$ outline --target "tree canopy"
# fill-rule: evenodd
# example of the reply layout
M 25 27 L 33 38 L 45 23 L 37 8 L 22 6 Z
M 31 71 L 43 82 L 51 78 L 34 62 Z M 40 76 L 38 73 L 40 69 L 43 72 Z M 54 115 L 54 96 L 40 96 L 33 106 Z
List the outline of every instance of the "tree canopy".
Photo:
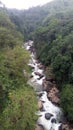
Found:
M 36 105 L 36 96 L 33 90 L 30 86 L 27 85 L 28 75 L 29 72 L 30 74 L 30 69 L 27 65 L 30 57 L 29 53 L 23 48 L 22 47 L 24 41 L 23 40 L 23 36 L 17 29 L 16 25 L 13 23 L 11 21 L 9 17 L 8 13 L 6 9 L 0 8 L 0 130 L 12 130 L 25 129 L 29 130 L 30 129 L 34 130 L 34 128 L 36 120 L 35 112 L 37 108 Z M 24 70 L 26 71 L 26 75 L 24 74 Z

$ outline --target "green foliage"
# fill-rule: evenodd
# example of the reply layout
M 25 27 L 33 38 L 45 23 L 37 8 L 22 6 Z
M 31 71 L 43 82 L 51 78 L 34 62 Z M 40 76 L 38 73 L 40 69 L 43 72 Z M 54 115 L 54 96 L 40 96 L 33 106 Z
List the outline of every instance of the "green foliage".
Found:
M 30 68 L 27 66 L 30 56 L 28 52 L 26 50 L 22 48 L 23 37 L 21 33 L 16 30 L 16 26 L 13 24 L 9 18 L 8 14 L 5 9 L 0 9 L 1 13 L 0 11 L 0 130 L 21 130 L 19 129 L 26 130 L 30 130 L 34 129 L 35 124 L 36 120 L 35 112 L 36 110 L 36 99 L 35 94 L 31 88 L 30 90 L 30 86 L 27 85 L 28 75 L 29 71 L 30 73 Z M 22 72 L 25 70 L 26 73 Z
M 4 105 L 6 100 L 6 98 L 8 101 L 8 96 L 7 99 L 5 96 L 6 96 L 9 94 L 7 93 L 13 89 L 19 88 L 20 87 L 24 85 L 24 83 L 25 85 L 28 78 L 26 77 L 28 77 L 27 73 L 25 74 L 27 75 L 24 75 L 23 70 L 24 68 L 26 71 L 26 72 L 29 72 L 29 67 L 27 65 L 29 58 L 29 54 L 26 52 L 27 51 L 19 47 L 15 47 L 17 48 L 11 49 L 9 48 L 4 50 L 2 55 L 2 52 L 1 51 L 0 60 L 0 84 L 1 94 L 3 98 L 4 99 L 4 96 L 5 98 L 5 100 L 2 100 L 0 101 L 2 102 L 1 105 L 1 107 L 3 103 Z
M 69 75 L 68 77 L 69 73 L 69 70 L 71 66 L 71 57 L 68 56 L 70 55 L 67 55 L 63 56 L 59 54 L 59 55 L 56 56 L 53 63 L 52 62 L 53 66 L 52 64 L 53 70 L 53 71 L 55 74 L 57 81 L 61 84 L 65 82 L 69 82 Z
M 3 50 L 3 48 L 8 46 L 12 48 L 16 45 L 21 44 L 23 41 L 23 36 L 20 34 L 21 33 L 16 30 L 16 26 L 13 24 L 9 18 L 7 11 L 5 9 L 1 9 L 0 12 L 0 50 L 2 48 Z
M 49 29 L 52 29 L 50 28 L 55 26 L 55 24 L 58 24 L 59 23 L 59 19 L 57 19 L 55 18 L 50 20 L 50 22 L 49 24 L 48 22 L 50 17 L 56 15 L 56 13 L 59 17 L 60 16 L 60 14 L 62 19 L 63 17 L 61 14 L 62 13 L 64 13 L 68 11 L 72 11 L 73 9 L 73 2 L 72 0 L 68 1 L 70 0 L 55 0 L 55 1 L 48 3 L 43 6 L 39 6 L 32 8 L 31 8 L 28 10 L 20 10 L 22 11 L 14 9 L 8 10 L 9 15 L 11 20 L 12 20 L 12 22 L 16 24 L 17 28 L 17 30 L 21 32 L 24 36 L 24 37 L 27 41 L 28 38 L 30 38 L 34 39 L 34 33 L 37 27 L 41 25 L 49 25 L 50 23 L 50 27 Z M 59 15 L 57 14 L 58 12 L 59 14 Z
M 45 25 L 42 27 L 37 29 L 37 32 L 35 34 L 35 45 L 37 53 L 38 58 L 40 59 L 43 64 L 47 65 L 51 65 L 53 67 L 53 71 L 55 75 L 57 81 L 60 85 L 64 82 L 68 82 L 71 83 L 72 81 L 70 79 L 71 74 L 70 74 L 72 66 L 73 58 L 72 54 L 73 48 L 73 28 L 70 28 L 70 27 L 72 24 L 73 17 L 72 13 L 69 12 L 69 14 L 61 14 L 61 16 L 57 15 L 54 16 L 48 19 L 50 20 L 46 23 L 49 25 Z M 58 21 L 59 22 L 54 22 L 54 20 Z M 62 16 L 64 17 L 61 17 Z M 53 24 L 54 23 L 56 24 Z
M 54 16 L 49 17 L 44 23 L 44 26 L 39 27 L 35 33 L 35 45 L 37 53 L 38 58 L 40 59 L 42 63 L 48 67 L 48 66 L 52 67 L 53 72 L 55 75 L 56 80 L 59 88 L 61 92 L 61 105 L 64 111 L 65 116 L 67 116 L 68 121 L 73 121 L 73 17 L 72 12 L 63 13 L 59 14 L 57 14 Z M 49 74 L 49 69 L 46 76 L 48 77 L 50 73 Z M 66 84 L 65 86 L 63 85 Z
M 9 17 L 6 10 L 1 8 L 0 11 L 0 27 L 5 27 L 9 29 L 15 29 L 15 25 L 13 24 L 9 18 Z
M 73 83 L 73 64 L 72 62 L 69 72 L 69 79 L 70 83 Z
M 67 84 L 63 86 L 61 94 L 61 104 L 65 114 L 68 120 L 72 122 L 73 120 L 73 85 L 69 84 Z
M 23 130 L 25 129 L 26 130 L 34 130 L 36 119 L 37 119 L 34 113 L 36 112 L 37 108 L 35 104 L 37 103 L 35 96 L 35 93 L 31 90 L 33 89 L 28 88 L 28 86 L 24 86 L 24 88 L 22 88 L 18 90 L 18 88 L 15 92 L 15 90 L 9 93 L 10 102 L 3 112 L 2 119 L 3 124 L 2 129 L 9 130 L 7 129 L 12 130 L 21 130 L 19 129 Z
M 18 32 L 16 32 L 3 27 L 0 27 L 0 50 L 2 47 L 2 49 L 8 46 L 12 48 L 17 45 L 23 42 L 21 41 L 22 37 L 20 37 L 20 35 L 14 34 Z M 19 36 L 19 37 L 18 38 L 18 36 Z

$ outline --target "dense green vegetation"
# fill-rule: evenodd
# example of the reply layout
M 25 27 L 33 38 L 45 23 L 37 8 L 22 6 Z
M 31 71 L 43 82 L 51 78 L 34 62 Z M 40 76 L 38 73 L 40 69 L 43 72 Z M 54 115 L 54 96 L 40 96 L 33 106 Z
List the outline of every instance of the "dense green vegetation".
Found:
M 17 29 L 18 30 L 24 35 L 24 39 L 28 40 L 29 39 L 33 36 L 33 33 L 36 28 L 40 25 L 41 25 L 41 21 L 45 18 L 46 15 L 47 17 L 48 12 L 45 11 L 47 10 L 45 10 L 42 8 L 41 8 L 38 6 L 39 7 L 31 8 L 28 10 L 22 10 L 20 11 L 15 9 L 13 10 L 8 10 L 9 15 L 13 23 L 14 21 L 15 25 L 16 23 Z
M 66 84 L 62 87 L 61 98 L 61 103 L 65 112 L 65 116 L 67 117 L 70 122 L 73 122 L 73 84 Z
M 61 105 L 63 109 L 65 114 L 67 117 L 68 121 L 73 121 L 73 102 L 73 68 L 73 12 L 72 7 L 70 11 L 70 9 L 66 11 L 66 10 L 62 12 L 59 12 L 47 18 L 43 23 L 43 25 L 37 28 L 35 34 L 35 38 L 34 38 L 37 55 L 38 59 L 40 59 L 41 62 L 48 67 L 51 67 L 55 76 L 57 84 L 58 84 L 58 88 L 60 89 L 61 93 Z M 47 76 L 49 75 L 49 71 L 46 73 L 48 73 Z
M 25 39 L 28 40 L 30 38 L 34 38 L 33 36 L 34 32 L 38 26 L 43 25 L 43 24 L 47 19 L 48 18 L 53 15 L 55 15 L 58 11 L 59 13 L 64 12 L 66 12 L 70 10 L 73 10 L 73 1 L 71 0 L 70 1 L 66 0 L 54 0 L 54 1 L 49 3 L 42 6 L 36 6 L 38 7 L 31 8 L 27 10 L 20 10 L 12 9 L 8 10 L 9 15 L 13 23 L 14 22 L 16 25 L 18 30 L 22 32 L 22 34 L 24 34 Z M 46 26 L 46 23 L 45 24 Z
M 69 14 L 63 14 L 55 15 L 55 16 L 50 18 L 47 26 L 44 25 L 44 27 L 40 27 L 37 31 L 35 35 L 35 45 L 38 57 L 44 65 L 51 66 L 53 68 L 53 72 L 55 75 L 56 80 L 58 84 L 60 91 L 62 92 L 61 97 L 62 97 L 61 99 L 62 105 L 61 103 L 63 110 L 64 108 L 64 112 L 67 116 L 67 118 L 69 121 L 73 121 L 73 102 L 72 96 L 73 97 L 73 64 L 73 17 L 72 12 L 70 13 L 69 11 Z M 68 83 L 70 87 L 68 89 L 68 85 L 67 85 Z M 64 83 L 65 84 L 66 84 L 64 89 L 63 86 L 64 88 Z
M 30 73 L 30 69 L 27 65 L 28 62 L 30 57 L 29 53 L 24 49 L 22 48 L 23 42 L 23 37 L 21 33 L 17 31 L 16 26 L 12 23 L 6 10 L 7 9 L 1 8 L 0 9 L 0 130 L 21 130 L 19 129 L 26 130 L 33 130 L 35 126 L 36 117 L 34 113 L 36 110 L 37 109 L 36 104 L 36 99 L 34 91 L 27 85 L 28 75 L 29 71 Z M 26 72 L 26 74 L 23 73 L 23 70 L 27 71 Z

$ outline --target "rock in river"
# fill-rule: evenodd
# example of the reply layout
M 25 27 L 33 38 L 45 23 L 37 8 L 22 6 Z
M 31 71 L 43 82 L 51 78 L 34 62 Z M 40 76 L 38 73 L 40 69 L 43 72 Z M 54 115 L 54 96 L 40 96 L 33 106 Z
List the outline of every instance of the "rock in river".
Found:
M 42 83 L 43 87 L 43 91 L 48 91 L 46 92 L 50 91 L 50 90 L 53 86 L 53 85 L 50 81 L 46 81 L 46 79 L 43 79 L 43 85 Z
M 46 113 L 45 116 L 46 119 L 49 120 L 50 120 L 50 119 L 53 115 L 49 113 Z
M 56 123 L 56 119 L 54 118 L 52 118 L 51 122 L 54 123 Z

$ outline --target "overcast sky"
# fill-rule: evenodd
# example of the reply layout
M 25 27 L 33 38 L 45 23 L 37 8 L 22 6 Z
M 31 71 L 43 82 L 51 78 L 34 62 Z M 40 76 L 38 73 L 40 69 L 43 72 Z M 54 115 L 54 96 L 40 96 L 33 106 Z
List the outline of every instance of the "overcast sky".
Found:
M 54 1 L 52 0 L 1 0 L 1 2 L 2 2 L 7 6 L 5 7 L 12 8 L 23 9 L 27 9 L 34 6 L 41 5 L 42 5 L 51 1 Z

